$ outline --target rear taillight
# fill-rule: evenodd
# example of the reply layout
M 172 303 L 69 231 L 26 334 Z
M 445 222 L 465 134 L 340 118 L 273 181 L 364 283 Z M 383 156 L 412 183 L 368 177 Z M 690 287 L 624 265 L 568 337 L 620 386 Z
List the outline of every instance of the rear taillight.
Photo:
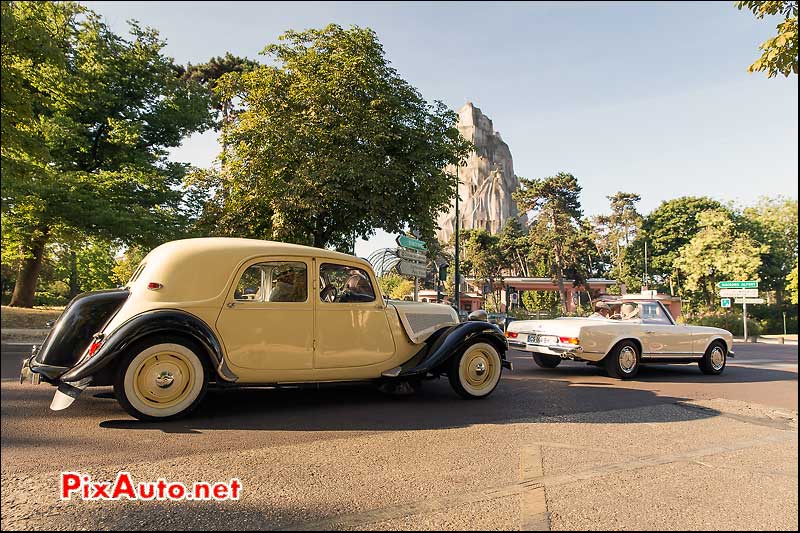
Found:
M 578 338 L 570 337 L 559 337 L 560 342 L 563 344 L 567 344 L 578 345 L 580 344 L 580 340 Z
M 506 335 L 509 338 L 517 338 L 518 336 L 518 332 L 508 331 L 507 330 Z
M 159 290 L 163 288 L 163 284 L 156 282 L 149 282 L 147 286 L 147 289 L 152 290 Z
M 89 347 L 86 354 L 90 357 L 94 355 L 99 349 L 102 345 L 104 340 L 104 335 L 100 334 L 96 334 L 93 338 L 93 340 Z

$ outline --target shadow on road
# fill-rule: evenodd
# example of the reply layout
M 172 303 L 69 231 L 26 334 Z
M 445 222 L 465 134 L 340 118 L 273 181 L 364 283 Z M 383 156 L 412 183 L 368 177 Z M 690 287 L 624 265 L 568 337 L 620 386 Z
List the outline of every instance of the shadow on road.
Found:
M 795 372 L 750 366 L 744 367 L 736 366 L 736 360 L 730 360 L 722 374 L 716 376 L 703 374 L 696 363 L 688 364 L 663 364 L 643 365 L 635 378 L 626 383 L 642 382 L 647 383 L 752 383 L 786 381 L 797 381 L 799 375 Z M 580 376 L 606 376 L 605 370 L 601 367 L 588 365 L 581 363 L 565 363 L 554 369 L 543 369 L 532 366 L 530 370 L 526 369 L 519 369 L 525 375 L 535 375 L 544 378 L 564 378 Z
M 479 424 L 507 424 L 523 421 L 550 421 L 548 417 L 680 402 L 686 398 L 659 396 L 652 391 L 579 385 L 555 379 L 517 379 L 508 376 L 488 399 L 475 401 L 462 400 L 453 393 L 446 381 L 428 382 L 421 392 L 413 396 L 399 397 L 388 396 L 368 386 L 346 386 L 316 390 L 272 390 L 258 389 L 212 390 L 197 411 L 190 417 L 170 422 L 149 423 L 128 419 L 107 420 L 100 423 L 101 427 L 111 429 L 153 429 L 171 433 L 192 433 L 208 430 L 335 431 L 388 431 L 453 428 Z M 668 419 L 660 415 L 648 416 L 644 410 L 632 419 L 624 410 L 604 414 L 602 423 L 652 423 L 677 421 L 674 416 Z M 713 416 L 718 413 L 680 410 L 680 419 L 691 420 Z M 580 417 L 575 420 L 592 423 L 590 417 Z M 91 403 L 102 401 L 94 398 Z

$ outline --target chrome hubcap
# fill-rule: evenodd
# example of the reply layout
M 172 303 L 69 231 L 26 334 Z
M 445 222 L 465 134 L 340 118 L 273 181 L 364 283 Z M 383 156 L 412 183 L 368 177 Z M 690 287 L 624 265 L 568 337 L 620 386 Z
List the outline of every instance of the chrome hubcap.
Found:
M 152 355 L 140 363 L 135 372 L 134 384 L 134 392 L 142 402 L 150 406 L 161 408 L 167 408 L 179 403 L 191 394 L 195 373 L 189 360 L 182 353 L 161 352 Z
M 157 386 L 163 389 L 170 387 L 174 382 L 174 377 L 171 372 L 166 371 L 162 371 L 156 376 L 155 380 Z
M 637 359 L 635 351 L 629 346 L 622 347 L 619 357 L 619 365 L 623 372 L 628 373 L 632 372 L 636 365 Z
M 712 351 L 710 359 L 711 360 L 711 364 L 714 370 L 719 370 L 723 367 L 725 360 L 724 353 L 720 347 L 715 347 Z
M 462 375 L 468 385 L 477 389 L 485 387 L 492 382 L 496 372 L 492 359 L 489 355 L 480 350 L 476 350 L 466 355 L 462 363 L 461 369 Z

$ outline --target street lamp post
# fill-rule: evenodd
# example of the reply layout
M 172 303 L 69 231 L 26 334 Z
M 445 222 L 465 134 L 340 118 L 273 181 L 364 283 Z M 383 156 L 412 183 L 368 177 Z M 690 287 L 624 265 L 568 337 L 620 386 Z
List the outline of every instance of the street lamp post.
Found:
M 460 311 L 460 297 L 459 260 L 459 192 L 458 188 L 459 186 L 459 162 L 456 166 L 456 186 L 455 209 L 455 250 L 454 275 L 455 285 L 454 298 L 457 312 Z

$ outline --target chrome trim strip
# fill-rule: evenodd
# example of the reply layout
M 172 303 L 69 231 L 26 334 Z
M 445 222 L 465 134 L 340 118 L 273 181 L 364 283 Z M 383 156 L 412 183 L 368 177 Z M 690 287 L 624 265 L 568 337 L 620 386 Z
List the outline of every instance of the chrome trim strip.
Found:
M 695 358 L 699 359 L 702 358 L 702 355 L 692 353 L 684 352 L 668 352 L 664 353 L 652 353 L 642 354 L 641 358 Z

